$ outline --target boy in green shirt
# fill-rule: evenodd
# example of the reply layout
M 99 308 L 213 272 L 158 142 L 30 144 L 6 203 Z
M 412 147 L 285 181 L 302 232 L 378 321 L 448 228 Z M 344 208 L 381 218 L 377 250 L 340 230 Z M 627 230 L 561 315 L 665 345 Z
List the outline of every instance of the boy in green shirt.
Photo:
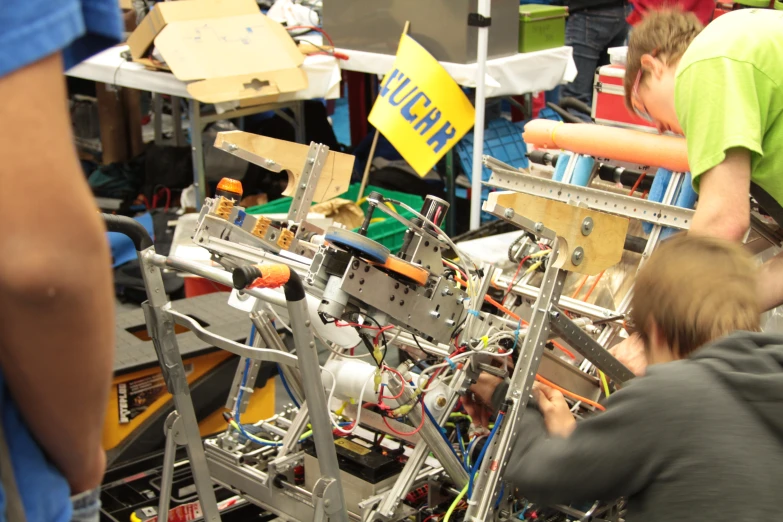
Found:
M 626 105 L 638 114 L 653 122 L 661 132 L 670 131 L 685 135 L 694 188 L 701 194 L 690 232 L 741 241 L 749 225 L 749 192 L 753 194 L 762 206 L 783 205 L 783 11 L 760 9 L 744 9 L 724 15 L 704 28 L 692 14 L 674 10 L 651 13 L 632 32 L 629 44 L 625 84 Z M 759 276 L 759 300 L 763 310 L 783 304 L 783 256 L 777 256 L 764 265 Z M 778 221 L 774 209 L 766 208 Z

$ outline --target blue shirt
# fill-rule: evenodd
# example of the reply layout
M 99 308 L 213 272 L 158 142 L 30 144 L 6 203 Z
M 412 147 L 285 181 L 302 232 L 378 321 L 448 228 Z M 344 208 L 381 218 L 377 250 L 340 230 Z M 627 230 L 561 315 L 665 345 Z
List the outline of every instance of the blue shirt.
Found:
M 122 34 L 122 22 L 117 0 L 0 0 L 0 78 L 54 53 L 62 52 L 66 69 L 119 41 Z M 69 486 L 65 479 L 46 457 L 27 427 L 5 384 L 0 368 L 0 414 L 12 459 L 14 473 L 28 522 L 70 522 L 72 510 Z M 5 494 L 0 483 L 0 522 L 5 522 Z

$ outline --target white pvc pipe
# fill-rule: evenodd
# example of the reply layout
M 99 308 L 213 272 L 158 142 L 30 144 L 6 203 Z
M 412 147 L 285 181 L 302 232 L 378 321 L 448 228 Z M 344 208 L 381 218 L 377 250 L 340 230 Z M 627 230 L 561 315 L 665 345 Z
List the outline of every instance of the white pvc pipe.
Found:
M 485 82 L 488 47 L 489 27 L 478 27 L 477 53 L 476 84 L 474 132 L 471 192 L 470 230 L 480 227 L 480 220 L 482 200 L 482 164 L 484 133 L 485 105 Z M 490 0 L 478 0 L 478 14 L 490 18 Z

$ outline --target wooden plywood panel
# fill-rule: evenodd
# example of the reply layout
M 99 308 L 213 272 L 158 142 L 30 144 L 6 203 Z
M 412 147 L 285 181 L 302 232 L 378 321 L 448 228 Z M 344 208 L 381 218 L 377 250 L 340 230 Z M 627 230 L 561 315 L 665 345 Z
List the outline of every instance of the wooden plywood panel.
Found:
M 489 196 L 484 209 L 502 217 L 504 209 L 511 208 L 517 214 L 533 221 L 543 223 L 545 227 L 554 231 L 560 239 L 560 247 L 557 266 L 568 271 L 589 275 L 595 275 L 619 262 L 622 256 L 624 243 L 629 223 L 629 219 L 536 196 L 513 192 L 492 192 Z M 584 252 L 581 264 L 575 265 L 572 261 L 572 254 L 580 246 Z M 583 235 L 582 225 L 587 217 L 593 220 L 592 230 L 589 235 Z
M 219 132 L 215 142 L 215 147 L 225 150 L 229 144 L 236 147 L 234 154 L 260 166 L 277 172 L 284 170 L 289 172 L 289 183 L 282 195 L 293 196 L 305 163 L 309 147 L 305 145 L 239 131 Z M 330 151 L 328 155 L 313 197 L 314 202 L 324 201 L 344 193 L 348 188 L 355 158 L 351 155 Z

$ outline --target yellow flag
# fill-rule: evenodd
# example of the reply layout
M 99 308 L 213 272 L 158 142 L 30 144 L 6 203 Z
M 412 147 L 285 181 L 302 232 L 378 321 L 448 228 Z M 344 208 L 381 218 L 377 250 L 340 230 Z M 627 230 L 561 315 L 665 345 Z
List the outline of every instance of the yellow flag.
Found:
M 368 119 L 389 141 L 420 176 L 425 176 L 445 154 L 472 128 L 474 120 L 474 108 L 459 86 L 439 63 L 419 44 L 405 33 L 400 42 L 393 69 L 385 78 Z

